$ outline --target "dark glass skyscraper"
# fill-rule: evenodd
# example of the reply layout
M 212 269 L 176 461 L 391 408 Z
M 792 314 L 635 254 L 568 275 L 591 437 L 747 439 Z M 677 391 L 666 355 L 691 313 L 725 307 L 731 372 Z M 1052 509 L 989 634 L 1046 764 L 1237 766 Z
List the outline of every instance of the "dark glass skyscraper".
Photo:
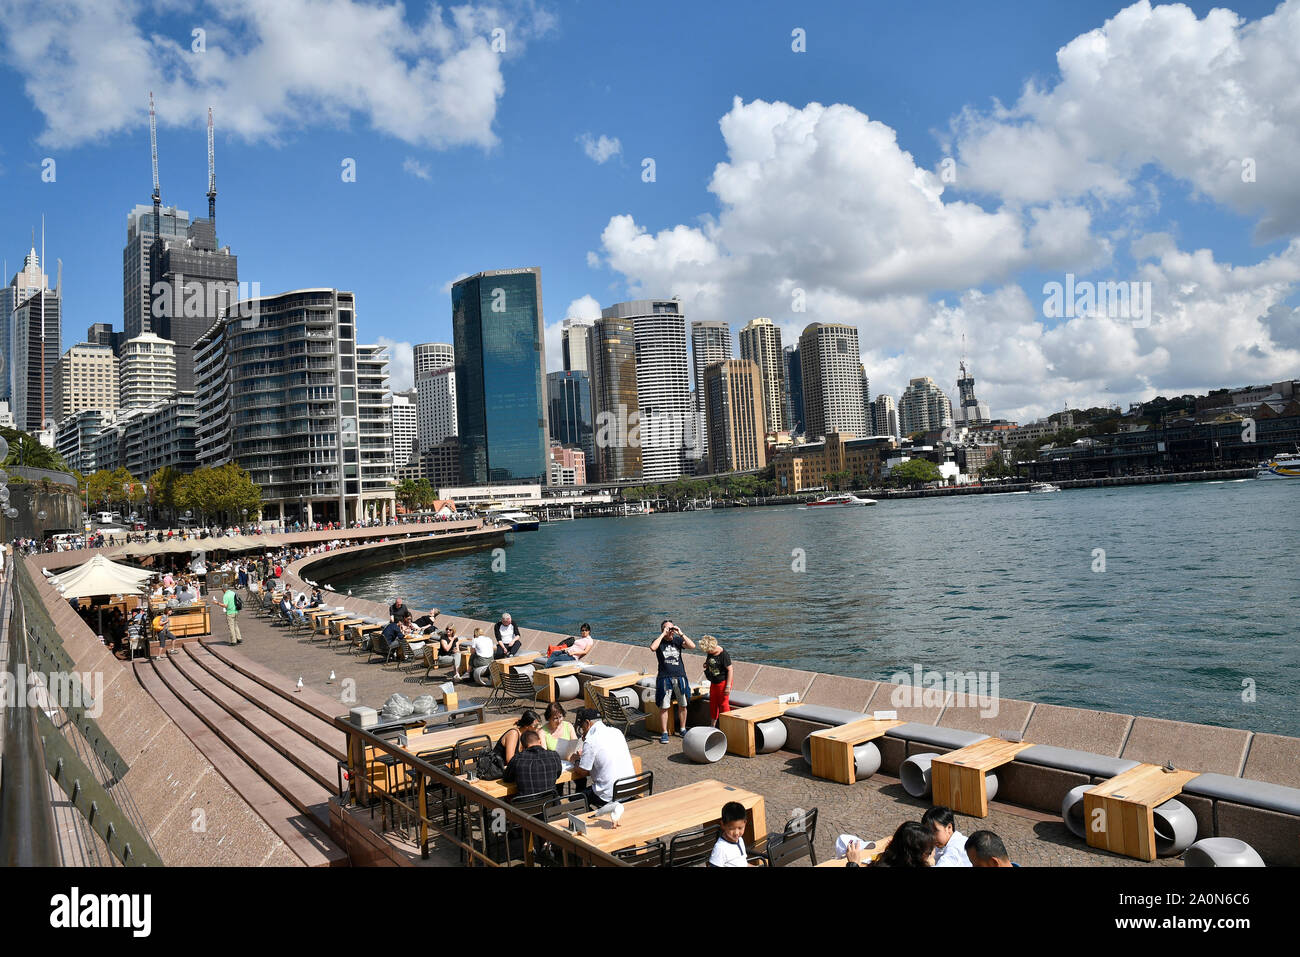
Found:
M 785 346 L 783 352 L 784 370 L 785 374 L 783 383 L 787 422 L 792 433 L 799 434 L 804 433 L 804 413 L 801 364 L 798 346 Z
M 591 390 L 589 374 L 585 371 L 561 371 L 547 373 L 547 393 L 549 404 L 549 422 L 551 438 L 565 446 L 581 448 L 590 463 L 594 458 L 594 441 Z
M 458 432 L 461 445 L 461 482 L 468 485 L 503 482 L 547 483 L 548 432 L 545 394 L 542 297 L 539 267 L 483 272 L 454 283 L 452 297 Z

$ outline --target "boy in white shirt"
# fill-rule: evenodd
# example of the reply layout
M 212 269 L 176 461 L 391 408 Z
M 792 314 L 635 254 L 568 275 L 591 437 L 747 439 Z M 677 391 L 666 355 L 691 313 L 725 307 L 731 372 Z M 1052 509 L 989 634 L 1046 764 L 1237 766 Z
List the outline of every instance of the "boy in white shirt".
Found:
M 936 844 L 934 867 L 967 867 L 972 866 L 969 858 L 965 851 L 966 837 L 956 830 L 954 811 L 944 806 L 932 806 L 923 815 L 921 823 L 934 834 Z
M 744 842 L 744 834 L 746 823 L 746 813 L 744 807 L 738 802 L 731 801 L 723 806 L 721 814 L 721 835 L 715 844 L 708 862 L 708 866 L 725 867 L 745 867 L 750 865 Z

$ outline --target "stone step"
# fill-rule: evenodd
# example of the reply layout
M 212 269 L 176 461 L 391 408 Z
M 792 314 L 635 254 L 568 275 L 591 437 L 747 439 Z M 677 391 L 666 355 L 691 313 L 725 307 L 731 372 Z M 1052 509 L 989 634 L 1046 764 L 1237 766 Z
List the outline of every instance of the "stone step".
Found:
M 162 680 L 153 664 L 141 661 L 134 666 L 137 678 L 168 716 L 186 735 L 213 767 L 266 823 L 292 853 L 307 866 L 347 866 L 350 858 L 317 823 L 314 817 L 306 815 L 260 775 L 236 752 L 204 723 Z

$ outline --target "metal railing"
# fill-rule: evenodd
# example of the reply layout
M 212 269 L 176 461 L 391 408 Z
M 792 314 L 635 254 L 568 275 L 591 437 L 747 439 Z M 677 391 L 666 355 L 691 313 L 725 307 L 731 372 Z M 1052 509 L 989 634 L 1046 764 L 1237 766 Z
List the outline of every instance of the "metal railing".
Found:
M 401 747 L 360 728 L 344 718 L 335 717 L 332 723 L 347 736 L 348 796 L 357 808 L 386 803 L 385 813 L 395 820 L 400 818 L 411 825 L 423 859 L 428 859 L 430 842 L 436 838 L 460 849 L 462 861 L 470 866 L 629 866 L 625 862 L 575 837 L 569 830 L 558 828 L 468 784 L 441 767 L 427 763 Z M 523 861 L 510 858 L 510 830 L 517 830 Z M 438 803 L 446 814 L 441 823 L 430 807 L 430 793 L 436 790 L 442 792 Z M 378 767 L 395 786 L 378 788 L 370 777 Z M 491 852 L 495 844 L 504 844 L 505 860 L 498 860 Z M 393 759 L 391 768 L 374 760 L 381 753 Z M 463 725 L 465 737 L 475 737 L 475 725 Z M 454 811 L 445 803 L 454 796 Z

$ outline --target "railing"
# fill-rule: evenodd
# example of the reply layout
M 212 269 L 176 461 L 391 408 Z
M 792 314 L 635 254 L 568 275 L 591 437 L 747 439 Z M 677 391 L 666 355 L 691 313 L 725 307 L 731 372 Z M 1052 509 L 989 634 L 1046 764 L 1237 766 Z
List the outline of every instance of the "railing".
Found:
M 543 861 L 561 866 L 627 866 L 625 862 L 578 839 L 570 831 L 553 826 L 479 790 L 440 767 L 425 762 L 409 752 L 341 718 L 333 718 L 333 724 L 347 736 L 349 799 L 354 806 L 365 807 L 374 801 L 385 802 L 395 817 L 401 816 L 413 823 L 422 858 L 428 859 L 430 841 L 435 837 L 460 849 L 463 861 L 470 866 L 508 866 L 519 862 L 509 860 L 510 828 L 519 829 L 524 866 L 541 866 Z M 407 787 L 391 790 L 375 788 L 369 775 L 375 763 L 367 760 L 367 750 L 395 758 L 394 781 L 408 781 Z M 429 796 L 433 789 L 441 790 L 445 798 L 455 795 L 455 825 L 443 826 L 430 812 Z M 490 853 L 491 835 L 504 838 L 507 861 L 497 861 Z M 466 738 L 475 736 L 475 725 L 462 725 Z M 544 845 L 548 846 L 547 856 L 539 859 L 537 852 Z

